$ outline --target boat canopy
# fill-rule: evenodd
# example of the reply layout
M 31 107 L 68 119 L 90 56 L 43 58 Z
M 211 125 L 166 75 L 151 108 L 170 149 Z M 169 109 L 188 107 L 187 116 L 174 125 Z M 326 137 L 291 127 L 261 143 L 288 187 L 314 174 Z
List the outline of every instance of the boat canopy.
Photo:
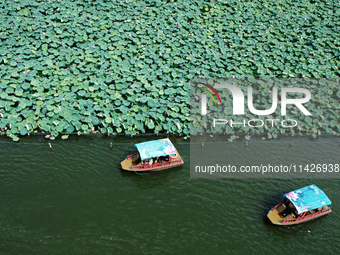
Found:
M 150 158 L 169 155 L 174 155 L 176 154 L 176 150 L 174 146 L 171 141 L 167 138 L 166 139 L 162 139 L 158 140 L 135 144 L 135 146 L 137 149 L 140 155 L 141 160 L 146 160 L 144 159 Z
M 331 202 L 325 193 L 315 185 L 314 184 L 309 186 L 308 186 L 292 191 L 288 193 L 284 194 L 284 197 L 291 201 L 296 208 L 298 212 L 298 214 L 309 211 L 309 210 L 313 210 L 320 207 L 327 206 L 331 205 Z

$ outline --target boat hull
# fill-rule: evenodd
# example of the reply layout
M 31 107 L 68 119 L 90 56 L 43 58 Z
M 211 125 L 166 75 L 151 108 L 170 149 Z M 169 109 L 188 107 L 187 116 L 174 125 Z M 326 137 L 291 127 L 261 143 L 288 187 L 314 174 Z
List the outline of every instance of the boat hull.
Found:
M 332 211 L 330 207 L 325 207 L 322 211 L 318 211 L 304 216 L 299 215 L 298 217 L 288 216 L 284 219 L 280 214 L 279 203 L 279 205 L 270 210 L 267 216 L 272 223 L 276 225 L 293 225 L 302 223 L 318 218 L 327 214 L 331 213 Z
M 153 165 L 146 164 L 142 164 L 142 162 L 140 162 L 138 153 L 135 153 L 127 156 L 125 160 L 121 162 L 121 166 L 123 170 L 130 171 L 140 172 L 155 171 L 159 171 L 183 165 L 184 163 L 180 155 L 176 149 L 177 154 L 175 158 L 170 157 L 169 161 L 164 161 L 151 164 Z

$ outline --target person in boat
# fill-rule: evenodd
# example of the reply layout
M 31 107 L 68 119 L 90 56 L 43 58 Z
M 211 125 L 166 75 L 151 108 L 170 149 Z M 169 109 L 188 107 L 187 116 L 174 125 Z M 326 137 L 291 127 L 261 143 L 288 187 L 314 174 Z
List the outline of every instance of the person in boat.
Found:
M 169 156 L 167 155 L 165 156 L 161 156 L 160 159 L 165 161 L 169 161 Z
M 295 207 L 290 201 L 289 204 L 288 204 L 286 209 L 282 212 L 282 216 L 285 217 L 290 214 L 293 213 L 294 213 L 294 216 L 298 215 L 297 214 L 297 212 Z
M 292 214 L 293 212 L 294 217 L 297 217 L 298 215 L 298 213 L 295 207 L 291 202 L 289 205 L 289 207 Z

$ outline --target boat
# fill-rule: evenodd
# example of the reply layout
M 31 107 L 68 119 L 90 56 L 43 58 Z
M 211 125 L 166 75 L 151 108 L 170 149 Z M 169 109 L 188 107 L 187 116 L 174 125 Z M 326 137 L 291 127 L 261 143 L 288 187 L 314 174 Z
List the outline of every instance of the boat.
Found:
M 134 154 L 127 155 L 126 159 L 121 162 L 121 166 L 123 170 L 130 171 L 157 171 L 175 167 L 179 166 L 184 164 L 183 160 L 178 152 L 170 140 L 171 139 L 165 138 L 167 139 L 162 139 L 151 141 L 135 144 L 137 150 Z
M 267 216 L 272 223 L 278 225 L 290 225 L 297 224 L 309 221 L 319 217 L 323 216 L 332 212 L 331 207 L 331 202 L 325 193 L 319 188 L 314 184 L 290 192 L 283 195 L 284 196 L 284 200 L 270 210 Z

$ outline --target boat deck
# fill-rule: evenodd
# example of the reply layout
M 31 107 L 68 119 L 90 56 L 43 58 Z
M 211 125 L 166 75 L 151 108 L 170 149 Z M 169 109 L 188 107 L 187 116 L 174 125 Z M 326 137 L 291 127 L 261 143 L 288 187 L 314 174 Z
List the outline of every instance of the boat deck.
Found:
M 280 224 L 284 219 L 294 219 L 296 218 L 294 214 L 292 213 L 288 214 L 286 217 L 282 217 L 282 212 L 286 209 L 285 205 L 281 203 L 280 205 L 279 205 L 270 212 L 268 213 L 268 217 L 272 223 L 276 224 Z

